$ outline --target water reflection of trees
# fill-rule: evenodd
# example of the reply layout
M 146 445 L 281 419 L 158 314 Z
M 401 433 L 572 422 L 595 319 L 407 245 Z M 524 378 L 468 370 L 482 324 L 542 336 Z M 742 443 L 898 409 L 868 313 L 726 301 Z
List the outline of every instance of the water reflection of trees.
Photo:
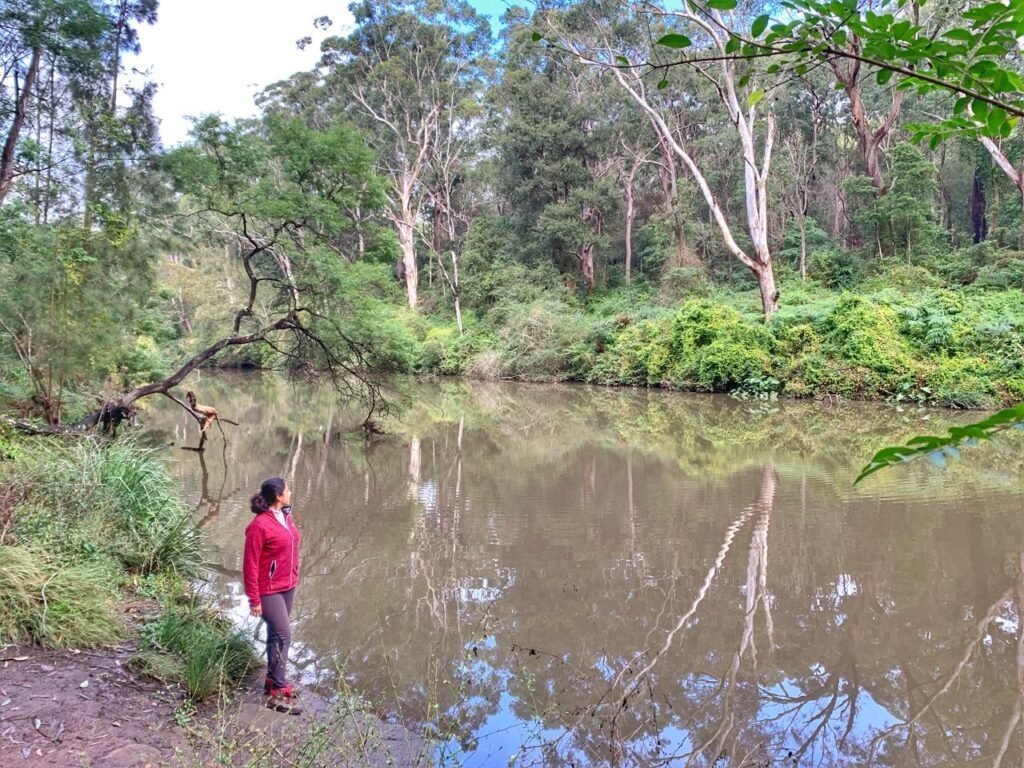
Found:
M 226 472 L 211 462 L 206 487 L 250 488 L 267 474 L 293 472 L 306 541 L 300 632 L 308 669 L 343 665 L 349 683 L 379 707 L 415 727 L 431 727 L 481 765 L 518 751 L 521 762 L 740 765 L 776 760 L 798 764 L 965 765 L 981 759 L 1003 765 L 1021 761 L 1022 646 L 1019 491 L 1004 468 L 983 462 L 940 475 L 920 466 L 859 492 L 848 488 L 857 458 L 894 435 L 890 411 L 877 414 L 804 408 L 759 411 L 728 401 L 657 398 L 575 389 L 513 390 L 485 385 L 480 392 L 438 390 L 430 407 L 406 415 L 402 435 L 368 446 L 331 427 L 343 420 L 329 404 L 309 397 L 304 413 L 293 416 L 287 395 L 242 391 L 233 407 L 247 435 L 231 437 Z M 211 535 L 229 569 L 246 515 L 240 492 L 210 521 Z M 202 473 L 179 458 L 178 473 L 203 486 Z M 995 477 L 1003 491 L 979 493 Z

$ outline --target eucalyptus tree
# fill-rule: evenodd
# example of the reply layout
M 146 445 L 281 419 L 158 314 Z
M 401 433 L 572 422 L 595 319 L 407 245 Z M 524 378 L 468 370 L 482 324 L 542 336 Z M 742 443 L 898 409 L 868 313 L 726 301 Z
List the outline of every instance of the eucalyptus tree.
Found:
M 799 271 L 802 279 L 807 280 L 808 242 L 808 229 L 813 220 L 824 223 L 831 212 L 833 221 L 842 216 L 842 211 L 829 211 L 832 206 L 839 207 L 843 183 L 842 172 L 845 168 L 841 154 L 844 111 L 839 94 L 818 72 L 795 80 L 781 90 L 776 104 L 777 120 L 786 127 L 781 139 L 779 177 L 775 188 L 781 198 L 782 205 L 778 205 L 796 225 L 799 237 Z M 836 178 L 828 179 L 830 170 L 839 172 Z
M 991 158 L 993 162 L 1012 184 L 1020 198 L 1022 205 L 1022 215 L 1024 215 L 1024 161 L 1016 165 L 1011 158 L 1011 153 L 1002 139 L 985 136 L 980 136 L 979 140 Z
M 578 4 L 578 12 L 590 15 L 591 28 L 581 33 L 550 25 L 535 33 L 537 40 L 547 34 L 581 61 L 605 68 L 649 119 L 660 142 L 664 142 L 682 162 L 698 186 L 730 254 L 748 268 L 757 278 L 764 315 L 769 317 L 778 309 L 779 295 L 773 271 L 768 236 L 768 183 L 775 138 L 775 123 L 771 100 L 764 98 L 771 85 L 754 64 L 735 60 L 731 55 L 732 33 L 750 14 L 684 5 L 677 9 L 649 4 L 636 13 L 617 4 L 598 2 Z M 736 238 L 721 201 L 709 182 L 707 165 L 671 126 L 667 115 L 687 105 L 687 94 L 669 92 L 669 100 L 662 100 L 657 92 L 671 88 L 670 80 L 662 79 L 653 91 L 644 77 L 646 65 L 663 66 L 662 53 L 647 36 L 622 36 L 622 29 L 646 30 L 663 25 L 666 18 L 695 39 L 708 60 L 693 64 L 700 76 L 710 82 L 741 146 L 735 161 L 742 166 L 744 205 L 747 232 L 754 252 L 750 255 Z M 689 47 L 694 41 L 680 32 L 661 36 L 662 48 Z
M 352 6 L 356 27 L 348 36 L 328 38 L 322 45 L 321 69 L 328 113 L 344 114 L 364 129 L 377 156 L 378 170 L 389 181 L 390 195 L 384 212 L 396 229 L 402 258 L 399 273 L 404 280 L 409 307 L 416 309 L 418 299 L 417 229 L 430 195 L 426 180 L 432 166 L 445 165 L 448 157 L 460 152 L 476 124 L 470 118 L 481 96 L 482 70 L 491 40 L 489 24 L 465 2 L 433 2 L 429 0 L 387 0 L 383 2 L 361 2 Z
M 99 67 L 90 78 L 79 78 L 72 91 L 85 137 L 85 146 L 79 150 L 80 163 L 83 168 L 82 203 L 84 227 L 89 230 L 95 217 L 109 215 L 110 210 L 120 210 L 130 206 L 132 166 L 140 165 L 152 167 L 159 140 L 155 122 L 151 115 L 151 101 L 156 88 L 152 84 L 127 89 L 128 103 L 119 109 L 120 79 L 124 53 L 139 53 L 138 25 L 156 23 L 158 0 L 116 0 L 105 7 L 108 29 L 101 48 Z
M 597 255 L 609 245 L 609 231 L 618 221 L 619 196 L 615 189 L 615 170 L 620 152 L 613 120 L 623 106 L 597 72 L 534 46 L 524 14 L 511 14 L 507 16 L 501 76 L 489 93 L 492 112 L 490 135 L 498 153 L 499 175 L 498 186 L 524 260 L 550 260 L 564 273 L 577 273 L 587 290 L 595 287 Z M 565 16 L 559 11 L 543 11 L 543 15 Z
M 150 107 L 153 85 L 130 89 L 118 85 L 124 51 L 137 49 L 137 26 L 155 20 L 156 0 L 112 3 L 95 0 L 13 0 L 0 6 L 0 124 L 5 135 L 0 161 L 3 266 L 0 270 L 0 327 L 4 344 L 18 361 L 37 411 L 51 424 L 62 420 L 68 390 L 99 386 L 105 379 L 125 382 L 125 361 L 135 354 L 134 341 L 153 290 L 154 242 L 146 231 L 142 209 L 160 201 L 156 130 Z M 129 101 L 119 105 L 118 93 L 128 93 Z
M 31 172 L 33 148 L 19 147 L 24 129 L 31 124 L 31 112 L 36 106 L 37 120 L 41 76 L 49 69 L 51 78 L 58 76 L 86 80 L 102 68 L 102 44 L 110 29 L 109 20 L 101 6 L 91 0 L 12 0 L 0 8 L 0 75 L 0 119 L 5 136 L 0 162 L 0 204 L 10 193 L 15 178 Z

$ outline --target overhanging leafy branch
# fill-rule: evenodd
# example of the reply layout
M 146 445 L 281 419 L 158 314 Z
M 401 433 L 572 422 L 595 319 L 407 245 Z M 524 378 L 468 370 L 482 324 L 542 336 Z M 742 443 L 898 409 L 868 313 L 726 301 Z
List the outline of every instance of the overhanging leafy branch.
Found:
M 915 436 L 902 446 L 890 446 L 878 451 L 857 477 L 855 484 L 878 471 L 887 467 L 925 457 L 938 466 L 945 466 L 947 459 L 960 459 L 960 448 L 976 445 L 982 441 L 992 439 L 996 434 L 1009 429 L 1024 429 L 1024 403 L 1002 410 L 983 420 L 970 424 L 951 428 L 946 436 Z

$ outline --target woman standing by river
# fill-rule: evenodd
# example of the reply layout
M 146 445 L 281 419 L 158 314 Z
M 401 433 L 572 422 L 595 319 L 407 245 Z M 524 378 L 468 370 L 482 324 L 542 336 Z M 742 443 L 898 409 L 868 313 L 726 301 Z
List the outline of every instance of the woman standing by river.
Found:
M 298 579 L 300 534 L 292 519 L 289 487 L 284 479 L 276 477 L 263 481 L 259 492 L 252 497 L 250 506 L 255 518 L 246 528 L 243 564 L 243 580 L 252 615 L 263 619 L 267 626 L 267 653 L 268 667 L 264 690 L 268 697 L 267 707 L 283 712 L 297 715 L 302 711 L 296 699 L 293 686 L 287 682 L 287 664 L 290 641 L 290 615 Z

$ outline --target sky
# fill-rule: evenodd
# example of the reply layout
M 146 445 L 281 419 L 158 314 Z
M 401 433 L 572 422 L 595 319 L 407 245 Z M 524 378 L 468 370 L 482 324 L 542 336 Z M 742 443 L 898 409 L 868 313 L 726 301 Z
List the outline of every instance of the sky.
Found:
M 313 67 L 318 58 L 321 39 L 351 30 L 352 18 L 347 9 L 349 0 L 161 0 L 156 24 L 140 29 L 141 54 L 127 59 L 126 67 L 140 71 L 133 80 L 150 79 L 159 85 L 153 104 L 164 146 L 170 148 L 186 140 L 191 123 L 188 117 L 219 113 L 228 120 L 255 115 L 254 96 L 267 85 Z M 506 0 L 471 0 L 472 5 L 492 20 L 492 29 L 510 2 Z M 327 33 L 314 28 L 313 19 L 326 15 L 335 22 Z M 295 42 L 308 35 L 314 42 L 299 52 Z

